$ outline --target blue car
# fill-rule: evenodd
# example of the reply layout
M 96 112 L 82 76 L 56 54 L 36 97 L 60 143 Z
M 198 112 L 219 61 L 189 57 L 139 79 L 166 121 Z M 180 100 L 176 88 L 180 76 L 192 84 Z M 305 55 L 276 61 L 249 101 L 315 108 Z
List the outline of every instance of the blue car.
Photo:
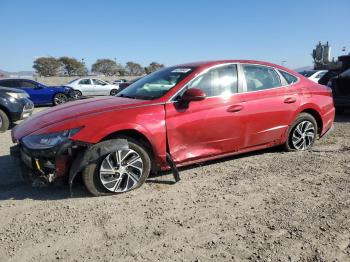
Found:
M 26 79 L 2 79 L 0 82 L 0 86 L 4 86 L 4 87 L 21 89 L 25 91 L 29 94 L 31 102 L 32 100 L 35 105 L 56 105 L 64 103 L 71 100 L 75 99 L 75 93 L 73 89 L 69 87 L 63 86 L 46 86 L 42 84 L 32 80 Z

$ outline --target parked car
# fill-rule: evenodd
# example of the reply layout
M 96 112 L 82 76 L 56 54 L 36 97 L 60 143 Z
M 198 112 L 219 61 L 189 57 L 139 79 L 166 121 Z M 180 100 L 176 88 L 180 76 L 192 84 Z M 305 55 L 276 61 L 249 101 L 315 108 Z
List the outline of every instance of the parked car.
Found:
M 328 86 L 332 89 L 333 93 L 334 103 L 337 110 L 337 112 L 341 113 L 348 109 L 350 109 L 350 67 L 349 69 L 341 70 L 342 69 L 334 70 L 330 70 L 322 79 L 321 77 L 320 83 Z
M 129 81 L 124 82 L 119 84 L 119 92 L 135 82 L 142 78 L 143 77 L 138 77 L 136 78 L 135 78 Z
M 81 78 L 71 81 L 66 85 L 74 89 L 77 97 L 84 96 L 99 96 L 114 95 L 118 93 L 119 87 L 115 85 L 110 84 L 107 82 L 99 79 L 93 78 Z
M 312 81 L 318 83 L 318 82 L 327 72 L 327 70 L 309 70 L 300 72 L 298 72 L 302 75 L 308 78 Z
M 23 90 L 28 93 L 31 101 L 36 105 L 56 105 L 64 103 L 75 98 L 75 94 L 71 88 L 63 86 L 47 86 L 35 81 L 28 79 L 0 79 L 0 85 L 11 88 L 15 88 Z
M 21 155 L 21 162 L 27 166 L 28 171 L 49 181 L 66 178 L 71 186 L 76 175 L 80 174 L 88 190 L 95 196 L 126 192 L 139 187 L 144 183 L 150 173 L 171 169 L 177 182 L 180 178 L 177 167 L 284 144 L 287 151 L 302 151 L 310 149 L 318 137 L 323 137 L 332 126 L 335 112 L 330 88 L 313 82 L 299 74 L 286 68 L 265 62 L 238 60 L 219 61 L 185 64 L 162 69 L 144 77 L 113 97 L 95 98 L 77 101 L 35 114 L 31 119 L 15 127 L 12 132 L 13 141 L 18 144 L 11 149 L 12 156 Z
M 29 95 L 25 92 L 21 90 L 17 89 L 2 87 L 0 85 L 0 132 L 6 131 L 9 127 L 10 123 L 27 118 L 31 115 L 34 108 L 33 102 L 29 100 Z
M 113 84 L 114 85 L 120 86 L 118 85 L 121 83 L 127 82 L 127 80 L 125 79 L 118 79 L 114 81 Z

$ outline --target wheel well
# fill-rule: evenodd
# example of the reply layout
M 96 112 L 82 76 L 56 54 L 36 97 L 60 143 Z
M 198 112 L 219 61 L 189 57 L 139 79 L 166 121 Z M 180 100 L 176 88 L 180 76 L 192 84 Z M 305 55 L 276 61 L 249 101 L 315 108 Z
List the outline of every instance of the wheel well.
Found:
M 140 143 L 144 146 L 146 150 L 150 153 L 153 158 L 155 154 L 154 153 L 153 148 L 150 142 L 147 138 L 146 136 L 145 136 L 141 133 L 135 130 L 122 130 L 111 134 L 102 139 L 101 141 L 105 141 L 110 139 L 114 139 L 122 137 L 130 138 Z
M 0 110 L 4 111 L 8 118 L 9 118 L 10 122 L 12 122 L 11 116 L 9 112 L 6 107 L 0 106 Z
M 313 116 L 315 119 L 317 123 L 318 129 L 318 134 L 320 134 L 323 128 L 323 124 L 322 119 L 320 115 L 316 110 L 312 109 L 308 109 L 304 110 L 300 113 L 307 113 Z

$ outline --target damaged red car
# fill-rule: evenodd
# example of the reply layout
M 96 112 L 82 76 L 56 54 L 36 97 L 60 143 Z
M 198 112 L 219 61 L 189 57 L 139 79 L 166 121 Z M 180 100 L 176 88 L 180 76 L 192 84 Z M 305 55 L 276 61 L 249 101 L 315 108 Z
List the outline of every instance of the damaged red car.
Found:
M 162 69 L 140 79 L 113 97 L 94 98 L 71 102 L 38 113 L 14 128 L 11 137 L 16 144 L 11 151 L 24 166 L 23 170 L 32 177 L 41 179 L 49 183 L 59 180 L 67 181 L 71 186 L 76 176 L 80 174 L 88 190 L 95 196 L 126 192 L 141 186 L 150 174 L 165 170 L 172 170 L 175 179 L 179 180 L 178 167 L 223 157 L 280 145 L 284 145 L 287 150 L 309 150 L 317 138 L 322 137 L 332 126 L 335 113 L 331 91 L 328 87 L 317 84 L 286 68 L 265 62 L 240 60 L 226 60 L 185 64 Z

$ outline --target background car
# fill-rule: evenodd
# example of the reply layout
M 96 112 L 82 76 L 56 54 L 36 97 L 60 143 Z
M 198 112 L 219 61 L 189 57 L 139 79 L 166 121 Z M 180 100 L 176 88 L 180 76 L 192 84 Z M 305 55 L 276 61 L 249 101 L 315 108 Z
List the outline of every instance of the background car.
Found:
M 114 81 L 113 84 L 114 85 L 118 85 L 118 87 L 120 83 L 123 83 L 128 81 L 125 79 L 118 79 Z
M 287 151 L 302 151 L 310 149 L 317 138 L 326 134 L 334 124 L 334 109 L 331 89 L 311 81 L 289 69 L 266 62 L 239 60 L 226 60 L 186 64 L 162 69 L 148 75 L 137 81 L 114 97 L 99 97 L 72 103 L 46 110 L 34 116 L 28 121 L 15 127 L 12 132 L 12 136 L 17 145 L 11 149 L 11 154 L 18 157 L 21 152 L 22 160 L 31 174 L 39 174 L 51 183 L 54 178 L 68 178 L 68 182 L 71 186 L 75 176 L 81 174 L 87 188 L 94 196 L 126 192 L 140 187 L 145 181 L 150 173 L 168 169 L 173 171 L 175 181 L 179 180 L 177 165 L 183 166 L 214 159 L 280 145 L 284 145 Z M 33 166 L 34 158 L 37 164 Z
M 0 79 L 0 85 L 10 88 L 17 88 L 23 90 L 28 93 L 31 101 L 36 105 L 56 105 L 64 103 L 75 98 L 75 93 L 71 88 L 64 86 L 47 86 L 35 81 L 28 79 Z
M 327 70 L 309 70 L 300 72 L 298 72 L 302 75 L 308 78 L 312 81 L 316 83 L 318 83 L 318 82 L 320 79 L 321 78 L 327 73 Z
M 121 91 L 133 83 L 142 78 L 143 77 L 138 77 L 133 79 L 119 84 L 119 92 Z
M 77 97 L 84 96 L 99 96 L 114 95 L 118 93 L 119 89 L 118 85 L 114 85 L 102 80 L 94 78 L 81 78 L 71 81 L 66 85 L 72 88 L 73 88 Z
M 10 123 L 29 117 L 32 113 L 34 106 L 33 102 L 29 100 L 29 95 L 25 91 L 18 89 L 2 87 L 0 85 L 0 132 L 6 131 L 9 127 Z

